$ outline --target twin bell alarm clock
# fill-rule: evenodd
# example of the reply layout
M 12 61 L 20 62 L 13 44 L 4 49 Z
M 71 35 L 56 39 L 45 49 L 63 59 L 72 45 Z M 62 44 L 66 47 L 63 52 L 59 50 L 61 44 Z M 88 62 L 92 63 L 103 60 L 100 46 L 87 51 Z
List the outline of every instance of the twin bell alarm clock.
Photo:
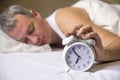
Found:
M 86 71 L 90 69 L 94 63 L 95 59 L 95 51 L 93 47 L 94 44 L 95 46 L 95 40 L 91 39 L 86 40 L 80 39 L 75 38 L 72 34 L 71 36 L 67 37 L 68 38 L 63 39 L 63 45 L 65 45 L 64 49 L 63 50 L 63 57 L 65 62 L 69 68 L 70 70 L 79 71 Z

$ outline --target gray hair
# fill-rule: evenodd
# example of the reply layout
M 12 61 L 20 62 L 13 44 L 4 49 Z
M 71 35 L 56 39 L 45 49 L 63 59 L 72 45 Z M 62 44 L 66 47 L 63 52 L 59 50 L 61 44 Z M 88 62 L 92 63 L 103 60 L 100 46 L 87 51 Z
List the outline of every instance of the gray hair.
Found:
M 6 30 L 12 29 L 12 28 L 15 24 L 16 21 L 12 18 L 17 14 L 21 14 L 24 15 L 29 18 L 35 17 L 29 12 L 29 10 L 19 5 L 13 5 L 9 7 L 0 15 L 0 27 L 3 31 Z

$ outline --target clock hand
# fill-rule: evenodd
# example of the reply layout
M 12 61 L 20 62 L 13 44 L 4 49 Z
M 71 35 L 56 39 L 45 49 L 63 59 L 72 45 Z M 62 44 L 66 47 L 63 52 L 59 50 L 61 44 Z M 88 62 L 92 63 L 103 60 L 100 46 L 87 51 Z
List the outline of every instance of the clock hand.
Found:
M 75 63 L 77 64 L 80 58 L 78 57 Z
M 73 51 L 78 58 L 80 58 L 82 57 L 78 55 L 76 51 L 72 48 Z

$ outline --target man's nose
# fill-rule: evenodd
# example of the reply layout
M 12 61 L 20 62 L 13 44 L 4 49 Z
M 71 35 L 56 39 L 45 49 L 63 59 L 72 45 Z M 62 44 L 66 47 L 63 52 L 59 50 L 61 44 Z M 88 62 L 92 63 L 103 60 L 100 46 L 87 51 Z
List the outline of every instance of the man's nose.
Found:
M 31 44 L 36 45 L 38 42 L 38 36 L 36 35 L 31 35 L 33 36 L 29 36 L 29 44 Z

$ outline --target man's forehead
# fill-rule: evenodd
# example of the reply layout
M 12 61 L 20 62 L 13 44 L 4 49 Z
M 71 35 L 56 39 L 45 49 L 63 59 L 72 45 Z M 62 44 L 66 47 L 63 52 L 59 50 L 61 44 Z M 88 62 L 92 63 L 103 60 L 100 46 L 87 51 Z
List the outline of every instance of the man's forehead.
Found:
M 9 30 L 6 31 L 7 34 L 14 39 L 18 41 L 23 37 L 24 37 L 23 29 L 21 28 L 14 27 L 13 29 Z
M 7 33 L 10 37 L 14 38 L 15 40 L 18 40 L 18 41 L 21 40 L 21 38 L 24 37 L 27 29 L 27 23 L 24 20 L 26 20 L 24 18 L 17 15 L 17 16 L 15 16 L 15 18 L 14 18 L 16 20 L 16 22 L 13 28 L 11 30 L 6 31 Z M 18 16 L 18 17 L 17 16 Z M 16 18 L 17 17 L 17 18 Z

